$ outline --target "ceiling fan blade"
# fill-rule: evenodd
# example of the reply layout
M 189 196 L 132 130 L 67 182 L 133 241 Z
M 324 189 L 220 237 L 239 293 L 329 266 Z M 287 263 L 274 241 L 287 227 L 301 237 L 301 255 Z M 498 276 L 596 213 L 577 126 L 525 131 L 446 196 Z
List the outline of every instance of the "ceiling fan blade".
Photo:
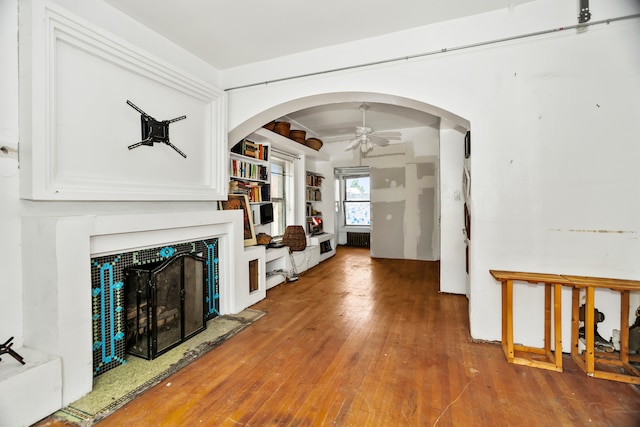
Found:
M 370 134 L 369 139 L 373 144 L 380 146 L 386 146 L 389 144 L 389 140 L 375 135 L 371 135 Z
M 402 135 L 401 132 L 395 131 L 375 131 L 371 134 L 384 138 L 391 139 L 400 139 Z
M 389 141 L 393 140 L 400 141 L 402 138 L 399 136 L 390 136 L 384 135 L 374 134 L 369 136 L 376 136 L 385 139 Z
M 323 140 L 325 143 L 329 143 L 333 144 L 333 143 L 337 144 L 348 143 L 352 141 L 354 137 L 335 139 L 330 138 L 332 137 L 328 137 Z
M 345 151 L 351 150 L 356 148 L 359 144 L 360 142 L 361 141 L 357 138 L 350 140 L 345 149 Z

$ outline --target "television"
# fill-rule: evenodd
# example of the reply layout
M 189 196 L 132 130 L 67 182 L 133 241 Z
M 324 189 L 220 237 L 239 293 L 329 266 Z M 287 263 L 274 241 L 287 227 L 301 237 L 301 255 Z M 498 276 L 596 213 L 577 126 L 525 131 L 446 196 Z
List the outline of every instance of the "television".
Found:
M 272 223 L 274 219 L 273 210 L 273 204 L 270 202 L 266 203 L 254 204 L 251 206 L 252 212 L 254 225 L 262 225 Z

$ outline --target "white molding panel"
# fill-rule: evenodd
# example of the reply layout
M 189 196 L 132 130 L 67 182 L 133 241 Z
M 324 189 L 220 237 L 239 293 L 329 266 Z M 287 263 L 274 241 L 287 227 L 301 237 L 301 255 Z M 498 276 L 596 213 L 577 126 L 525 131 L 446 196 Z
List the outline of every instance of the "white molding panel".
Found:
M 20 150 L 21 198 L 37 200 L 219 200 L 225 198 L 227 190 L 226 94 L 215 87 L 74 15 L 52 3 L 34 1 L 22 7 L 20 17 L 20 67 L 21 137 Z M 185 159 L 168 144 L 156 143 L 152 146 L 143 145 L 133 149 L 127 148 L 141 140 L 141 114 L 128 104 L 128 100 L 158 121 L 170 120 L 186 114 L 186 119 L 169 124 L 169 141 L 187 155 Z

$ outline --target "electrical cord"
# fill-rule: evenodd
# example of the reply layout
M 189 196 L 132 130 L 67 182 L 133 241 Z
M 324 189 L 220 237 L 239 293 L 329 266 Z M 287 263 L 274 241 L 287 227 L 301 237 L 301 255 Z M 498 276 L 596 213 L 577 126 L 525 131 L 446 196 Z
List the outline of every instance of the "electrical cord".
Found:
M 289 250 L 289 255 L 292 267 L 292 271 L 288 277 L 289 281 L 294 281 L 298 279 L 299 275 L 297 267 L 305 264 L 303 263 L 309 263 L 311 255 L 309 251 L 304 251 L 303 255 L 303 259 L 301 263 L 297 264 L 293 251 Z

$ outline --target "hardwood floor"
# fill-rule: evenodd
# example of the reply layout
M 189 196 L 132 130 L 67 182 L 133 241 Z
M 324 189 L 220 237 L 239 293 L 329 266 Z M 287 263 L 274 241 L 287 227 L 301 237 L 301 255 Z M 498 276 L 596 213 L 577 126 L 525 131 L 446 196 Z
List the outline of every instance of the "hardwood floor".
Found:
M 438 293 L 438 262 L 370 259 L 368 250 L 339 247 L 335 257 L 302 274 L 298 281 L 280 285 L 268 291 L 267 298 L 253 307 L 268 313 L 251 326 L 100 422 L 100 427 L 117 426 L 421 426 L 640 426 L 640 394 L 636 386 L 586 377 L 566 355 L 563 360 L 566 372 L 560 373 L 508 364 L 499 345 L 492 343 L 473 343 L 469 337 L 468 306 L 466 297 Z M 38 426 L 63 425 L 48 418 Z

